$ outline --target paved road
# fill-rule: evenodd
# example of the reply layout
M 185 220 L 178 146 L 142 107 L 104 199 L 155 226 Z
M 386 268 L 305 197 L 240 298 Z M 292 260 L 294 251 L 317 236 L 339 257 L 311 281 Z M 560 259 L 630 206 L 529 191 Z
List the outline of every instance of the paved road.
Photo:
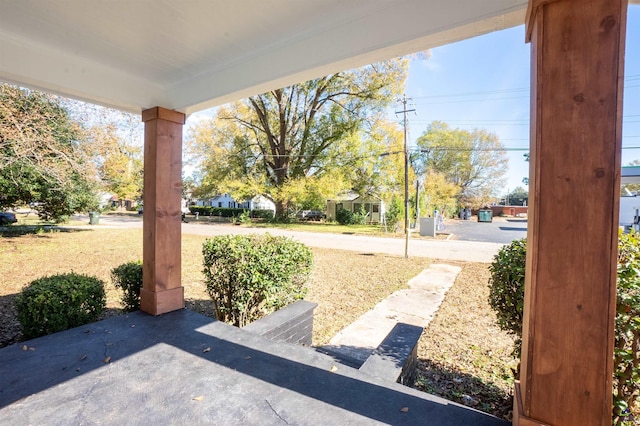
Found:
M 204 223 L 192 222 L 182 224 L 182 233 L 208 236 L 232 234 L 268 233 L 291 237 L 312 247 L 329 248 L 353 251 L 364 253 L 380 253 L 404 256 L 405 238 L 391 238 L 337 234 L 303 232 L 277 229 L 251 228 L 226 224 Z M 491 263 L 494 256 L 503 244 L 494 242 L 469 241 L 457 240 L 436 240 L 412 239 L 409 244 L 409 257 L 422 257 L 446 260 L 453 260 Z M 126 217 L 106 215 L 100 218 L 100 227 L 112 226 L 138 228 L 142 227 L 142 221 L 140 217 Z M 85 219 L 80 215 L 80 221 Z
M 453 234 L 452 238 L 458 240 L 488 242 L 507 244 L 515 239 L 524 238 L 526 237 L 528 223 L 526 218 L 506 218 L 498 217 L 489 223 L 472 220 L 464 221 L 460 220 L 446 221 L 444 232 Z

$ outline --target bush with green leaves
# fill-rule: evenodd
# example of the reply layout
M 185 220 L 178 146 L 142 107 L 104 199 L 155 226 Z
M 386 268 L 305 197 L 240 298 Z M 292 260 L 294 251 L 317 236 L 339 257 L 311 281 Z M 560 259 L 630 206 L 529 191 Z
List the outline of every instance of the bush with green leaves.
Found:
M 265 209 L 255 209 L 251 211 L 251 217 L 256 218 L 260 218 L 264 219 L 268 221 L 273 219 L 274 217 L 274 212 L 273 210 Z
M 21 324 L 24 338 L 29 339 L 61 331 L 96 321 L 105 308 L 106 302 L 104 284 L 99 278 L 73 273 L 41 278 L 33 281 L 16 297 L 16 306 L 18 314 L 18 319 Z
M 516 336 L 515 348 L 512 354 L 515 358 L 520 358 L 521 352 L 523 315 L 526 254 L 526 239 L 518 239 L 507 245 L 503 246 L 495 257 L 489 268 L 491 276 L 489 282 L 490 286 L 489 301 L 490 306 L 496 313 L 499 327 L 503 330 Z
M 310 274 L 313 262 L 312 252 L 303 244 L 285 237 L 253 234 L 249 235 L 225 235 L 207 239 L 203 246 L 205 284 L 209 294 L 212 297 L 217 319 L 241 327 L 304 297 L 306 290 L 304 285 Z
M 640 233 L 620 234 L 618 243 L 617 290 L 617 305 L 615 323 L 614 369 L 613 424 L 620 426 L 632 426 L 640 414 Z M 489 303 L 497 315 L 500 328 L 516 336 L 517 340 L 513 355 L 519 358 L 521 350 L 524 296 L 526 253 L 526 240 L 522 239 L 505 246 L 499 251 L 490 267 L 491 276 L 489 282 L 490 288 Z
M 196 213 L 200 216 L 213 216 L 229 218 L 233 218 L 238 216 L 247 210 L 246 209 L 240 208 L 227 208 L 208 206 L 190 206 L 189 209 L 191 214 L 196 214 Z
M 238 217 L 238 221 L 243 224 L 248 224 L 252 223 L 251 216 L 250 212 L 248 210 L 244 210 Z
M 366 224 L 368 213 L 364 207 L 365 206 L 360 206 L 359 210 L 353 213 L 352 224 L 358 224 L 362 225 Z
M 636 421 L 640 421 L 640 234 L 634 233 L 620 235 L 618 247 L 619 251 L 617 273 L 617 304 L 615 324 L 614 369 L 614 424 L 621 425 L 635 425 L 633 417 L 635 416 Z
M 354 223 L 354 213 L 349 210 L 343 208 L 339 208 L 336 212 L 336 221 L 341 225 L 349 225 Z
M 401 199 L 397 197 L 393 197 L 385 213 L 385 217 L 387 224 L 391 226 L 391 227 L 395 227 L 401 219 L 404 209 L 403 203 Z
M 124 291 L 121 300 L 124 307 L 123 310 L 126 312 L 132 312 L 140 309 L 140 292 L 143 285 L 143 268 L 141 260 L 136 262 L 129 262 L 121 265 L 111 270 L 111 278 L 115 287 Z

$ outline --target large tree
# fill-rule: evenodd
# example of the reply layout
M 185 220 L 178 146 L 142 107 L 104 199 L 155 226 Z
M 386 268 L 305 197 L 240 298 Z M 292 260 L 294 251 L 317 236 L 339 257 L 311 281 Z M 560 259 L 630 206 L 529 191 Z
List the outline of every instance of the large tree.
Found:
M 5 84 L 0 84 L 0 207 L 13 207 L 30 203 L 34 203 L 39 214 L 43 219 L 59 220 L 75 212 L 95 206 L 96 201 L 93 189 L 92 169 L 81 146 L 82 132 L 80 128 L 69 116 L 57 97 Z
M 102 188 L 108 192 L 113 194 L 120 200 L 137 200 L 142 197 L 143 177 L 143 160 L 142 147 L 123 136 L 115 123 L 95 124 L 87 130 L 87 150 L 97 168 Z
M 481 129 L 469 130 L 450 128 L 446 123 L 434 121 L 428 127 L 424 134 L 418 138 L 417 143 L 424 156 L 427 170 L 443 174 L 448 180 L 459 188 L 458 198 L 460 204 L 478 207 L 493 200 L 499 189 L 503 187 L 508 166 L 505 148 L 496 135 Z
M 316 201 L 340 190 L 353 189 L 353 176 L 363 177 L 356 171 L 364 166 L 364 159 L 371 161 L 387 150 L 388 141 L 381 141 L 374 123 L 378 123 L 385 110 L 402 91 L 407 71 L 407 59 L 395 59 L 354 70 L 337 73 L 249 98 L 221 108 L 214 119 L 202 122 L 194 127 L 188 137 L 194 153 L 202 159 L 203 180 L 199 193 L 230 192 L 237 198 L 264 193 L 275 201 L 278 215 L 285 215 L 289 206 L 303 195 L 314 189 Z

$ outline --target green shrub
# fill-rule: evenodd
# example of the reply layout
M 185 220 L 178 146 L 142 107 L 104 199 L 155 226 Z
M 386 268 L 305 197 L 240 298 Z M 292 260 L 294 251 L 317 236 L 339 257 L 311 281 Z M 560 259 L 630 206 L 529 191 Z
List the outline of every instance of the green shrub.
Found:
M 354 214 L 350 210 L 346 210 L 346 209 L 341 208 L 336 211 L 336 221 L 341 225 L 349 225 L 354 223 Z
M 33 281 L 23 289 L 16 299 L 16 306 L 18 313 L 18 319 L 22 326 L 24 338 L 29 339 L 53 333 L 96 321 L 106 306 L 106 298 L 103 282 L 97 278 L 73 273 L 41 278 Z
M 640 376 L 640 233 L 620 234 L 618 247 L 619 251 L 617 273 L 617 309 L 615 323 L 614 373 L 614 424 L 621 425 L 630 425 L 635 424 L 633 418 L 635 413 L 636 420 L 640 422 Z
M 366 224 L 368 213 L 365 209 L 362 205 L 358 211 L 353 213 L 352 224 L 358 224 L 362 225 Z
M 261 218 L 269 221 L 273 219 L 274 217 L 274 212 L 273 210 L 265 209 L 256 209 L 251 212 L 251 216 L 254 218 Z
M 140 293 L 143 283 L 143 269 L 142 262 L 138 261 L 123 264 L 111 270 L 111 278 L 115 287 L 124 291 L 121 300 L 124 307 L 123 310 L 126 312 L 132 312 L 140 309 Z
M 249 224 L 252 222 L 250 213 L 248 210 L 244 210 L 238 217 L 238 221 L 243 224 Z
M 190 213 L 195 215 L 197 212 L 201 216 L 213 216 L 229 218 L 236 217 L 243 213 L 247 209 L 237 208 L 224 208 L 208 206 L 189 206 Z
M 228 323 L 241 327 L 294 301 L 303 298 L 306 293 L 305 283 L 309 276 L 313 262 L 312 253 L 305 245 L 288 238 L 253 234 L 251 235 L 224 235 L 205 240 L 203 247 L 205 283 L 209 294 L 212 298 L 217 318 Z
M 640 234 L 631 233 L 619 235 L 617 278 L 617 304 L 615 324 L 614 372 L 613 425 L 633 425 L 640 405 Z M 491 276 L 489 281 L 490 289 L 489 303 L 497 315 L 499 328 L 518 336 L 514 356 L 520 357 L 522 332 L 526 254 L 526 239 L 514 241 L 500 250 L 490 267 Z
M 403 203 L 401 199 L 397 197 L 393 197 L 385 213 L 385 218 L 388 225 L 395 227 L 401 219 L 404 209 Z
M 513 353 L 514 357 L 519 358 L 521 353 L 523 313 L 524 301 L 524 289 L 526 254 L 526 239 L 518 239 L 507 245 L 503 246 L 495 257 L 489 268 L 491 276 L 489 282 L 490 287 L 489 304 L 496 313 L 499 327 L 516 337 L 515 347 Z

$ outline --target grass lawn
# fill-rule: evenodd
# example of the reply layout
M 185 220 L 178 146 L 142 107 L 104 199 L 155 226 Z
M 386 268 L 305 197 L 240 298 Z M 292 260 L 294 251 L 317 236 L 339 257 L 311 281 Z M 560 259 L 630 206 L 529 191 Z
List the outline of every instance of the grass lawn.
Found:
M 242 226 L 261 228 L 273 228 L 286 229 L 296 231 L 300 231 L 326 233 L 337 233 L 363 235 L 378 236 L 392 236 L 403 237 L 405 234 L 394 232 L 391 228 L 386 232 L 384 226 L 380 225 L 342 225 L 332 222 L 322 222 L 309 221 L 305 222 L 279 223 L 258 222 Z
M 487 264 L 458 263 L 463 271 L 445 299 L 437 315 L 421 339 L 419 350 L 420 365 L 416 387 L 497 415 L 505 415 L 509 408 L 509 399 L 512 386 L 509 369 L 512 365 L 509 355 L 513 340 L 493 325 L 494 316 L 487 303 Z M 111 283 L 110 270 L 120 264 L 142 259 L 142 229 L 100 229 L 88 228 L 66 231 L 52 230 L 6 233 L 0 239 L 0 347 L 19 341 L 21 336 L 13 305 L 14 298 L 30 281 L 44 276 L 72 271 L 96 276 L 106 282 L 108 316 L 120 314 L 120 294 Z M 317 302 L 313 341 L 315 345 L 326 343 L 334 335 L 395 290 L 407 287 L 407 281 L 429 265 L 430 259 L 397 257 L 386 255 L 367 255 L 351 252 L 313 248 L 314 268 L 306 300 Z M 213 317 L 213 310 L 203 282 L 201 248 L 206 236 L 182 235 L 182 277 L 187 307 Z

